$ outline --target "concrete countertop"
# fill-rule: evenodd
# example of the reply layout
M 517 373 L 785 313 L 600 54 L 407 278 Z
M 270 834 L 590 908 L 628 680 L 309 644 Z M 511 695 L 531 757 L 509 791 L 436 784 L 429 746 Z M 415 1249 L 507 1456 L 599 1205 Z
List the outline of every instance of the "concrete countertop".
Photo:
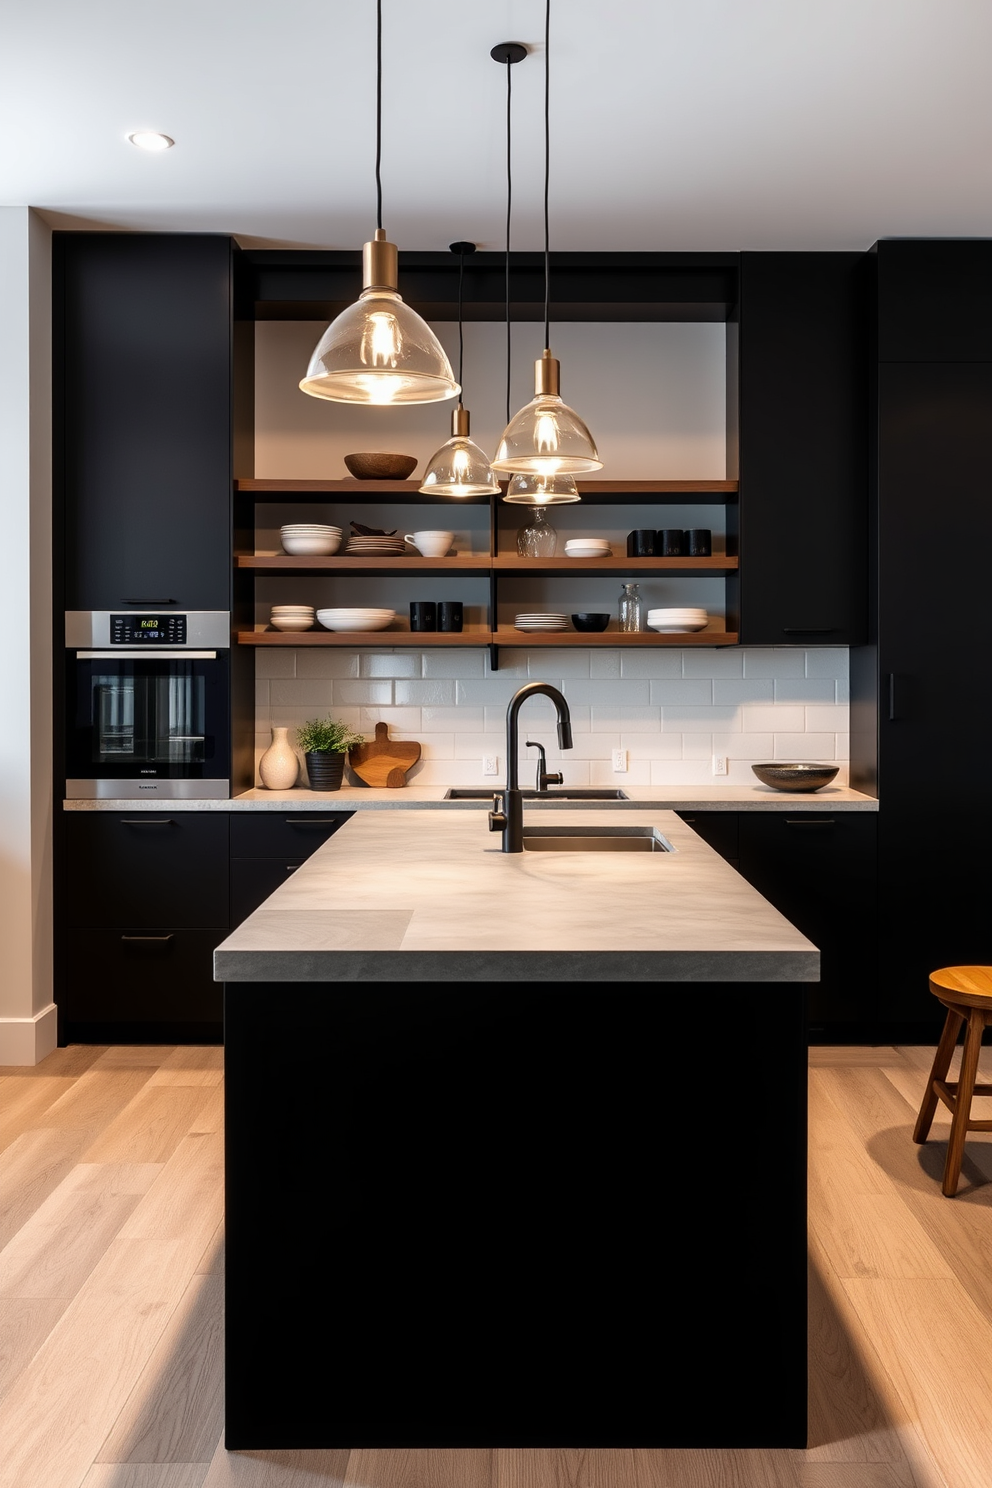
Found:
M 405 810 L 356 814 L 214 952 L 215 979 L 223 982 L 438 981 L 805 982 L 819 977 L 819 951 L 670 810 L 627 809 L 612 813 L 617 824 L 653 826 L 672 844 L 672 853 L 505 853 L 479 813 Z M 604 812 L 558 808 L 529 810 L 524 825 L 604 826 Z
M 395 789 L 377 789 L 347 786 L 333 792 L 321 792 L 298 788 L 285 791 L 253 789 L 231 799 L 215 800 L 73 800 L 62 803 L 65 810 L 78 811 L 245 811 L 412 810 L 441 807 L 447 812 L 488 810 L 490 801 L 444 801 L 446 786 L 420 787 L 413 785 Z M 581 802 L 581 810 L 635 810 L 639 809 L 698 810 L 878 811 L 878 800 L 846 787 L 828 786 L 814 792 L 781 792 L 762 785 L 622 786 L 630 798 L 627 802 Z M 578 803 L 555 801 L 546 804 L 556 811 L 575 809 Z M 504 782 L 496 778 L 491 790 L 499 790 Z M 534 804 L 525 801 L 525 809 Z

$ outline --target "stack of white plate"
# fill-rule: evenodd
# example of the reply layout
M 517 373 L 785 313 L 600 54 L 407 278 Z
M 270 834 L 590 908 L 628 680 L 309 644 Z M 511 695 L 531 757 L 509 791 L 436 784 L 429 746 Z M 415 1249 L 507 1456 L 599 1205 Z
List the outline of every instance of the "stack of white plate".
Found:
M 271 607 L 270 622 L 273 627 L 281 631 L 306 631 L 313 627 L 315 619 L 315 611 L 313 606 L 303 605 L 283 605 Z
M 342 535 L 342 528 L 325 524 L 285 524 L 280 529 L 282 545 L 285 552 L 294 556 L 311 555 L 328 555 L 336 553 L 340 546 Z
M 693 607 L 674 607 L 649 609 L 647 616 L 647 624 L 649 629 L 662 633 L 676 633 L 695 632 L 705 629 L 709 621 L 708 613 L 705 608 Z
M 514 621 L 515 628 L 522 631 L 531 632 L 563 631 L 568 629 L 568 618 L 564 614 L 536 612 L 538 613 L 524 613 L 516 615 Z
M 574 558 L 586 558 L 611 556 L 612 552 L 610 543 L 606 540 L 594 538 L 578 538 L 565 541 L 565 555 Z
M 351 607 L 322 608 L 316 612 L 316 618 L 322 626 L 331 631 L 346 631 L 351 632 L 384 630 L 395 617 L 396 612 L 392 609 Z
M 403 537 L 394 535 L 390 536 L 363 535 L 353 534 L 348 539 L 345 551 L 346 555 L 371 557 L 380 556 L 402 556 L 406 551 Z

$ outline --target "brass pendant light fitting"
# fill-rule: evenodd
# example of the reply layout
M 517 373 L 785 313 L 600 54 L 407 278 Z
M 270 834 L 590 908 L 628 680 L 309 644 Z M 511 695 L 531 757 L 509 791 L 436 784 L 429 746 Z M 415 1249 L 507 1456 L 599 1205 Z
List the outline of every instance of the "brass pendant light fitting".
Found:
M 497 494 L 500 488 L 484 451 L 470 439 L 470 412 L 465 408 L 459 391 L 458 403 L 452 412 L 451 437 L 437 451 L 428 463 L 423 482 L 419 488 L 420 493 L 459 498 L 471 496 Z M 449 244 L 451 252 L 457 254 L 459 259 L 458 302 L 458 326 L 459 348 L 458 383 L 462 383 L 464 350 L 463 319 L 464 258 L 476 252 L 475 242 L 459 241 Z
M 382 90 L 382 0 L 376 0 L 376 163 L 377 227 L 373 239 L 363 246 L 363 288 L 358 300 L 342 312 L 326 329 L 312 356 L 300 389 L 311 396 L 333 401 L 369 405 L 413 404 L 440 401 L 456 395 L 460 390 L 442 346 L 425 321 L 403 301 L 398 292 L 398 257 L 396 245 L 387 240 L 382 223 L 381 149 Z
M 545 1 L 545 180 L 544 184 L 545 348 L 542 357 L 535 362 L 535 398 L 508 421 L 492 464 L 494 470 L 513 474 L 553 476 L 569 476 L 603 468 L 590 432 L 580 417 L 562 401 L 560 394 L 560 364 L 550 351 L 550 253 L 549 238 L 550 132 L 550 0 Z

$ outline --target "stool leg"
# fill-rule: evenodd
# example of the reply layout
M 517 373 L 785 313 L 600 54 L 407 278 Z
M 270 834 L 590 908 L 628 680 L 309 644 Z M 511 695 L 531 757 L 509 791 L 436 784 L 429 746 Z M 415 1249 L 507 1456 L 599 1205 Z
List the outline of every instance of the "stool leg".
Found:
M 924 1097 L 913 1133 L 913 1141 L 921 1145 L 927 1139 L 939 1098 L 934 1091 L 934 1082 L 944 1080 L 948 1071 L 964 1015 L 949 1007 L 944 1026 L 931 1068 Z
M 973 1008 L 969 1012 L 967 1029 L 946 1158 L 942 1190 L 945 1196 L 954 1196 L 957 1189 L 978 1066 L 985 1020 L 981 1010 Z

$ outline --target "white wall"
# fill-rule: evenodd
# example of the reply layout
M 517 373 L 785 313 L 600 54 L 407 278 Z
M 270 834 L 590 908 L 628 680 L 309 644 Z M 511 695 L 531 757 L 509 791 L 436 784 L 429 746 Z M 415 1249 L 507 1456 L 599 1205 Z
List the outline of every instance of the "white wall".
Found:
M 31 1065 L 56 1046 L 56 1016 L 52 996 L 51 830 L 52 826 L 51 585 L 51 230 L 28 208 L 4 207 L 0 209 L 0 468 L 3 472 L 3 542 L 0 546 L 0 593 L 5 635 L 0 650 L 0 839 L 0 1065 Z

